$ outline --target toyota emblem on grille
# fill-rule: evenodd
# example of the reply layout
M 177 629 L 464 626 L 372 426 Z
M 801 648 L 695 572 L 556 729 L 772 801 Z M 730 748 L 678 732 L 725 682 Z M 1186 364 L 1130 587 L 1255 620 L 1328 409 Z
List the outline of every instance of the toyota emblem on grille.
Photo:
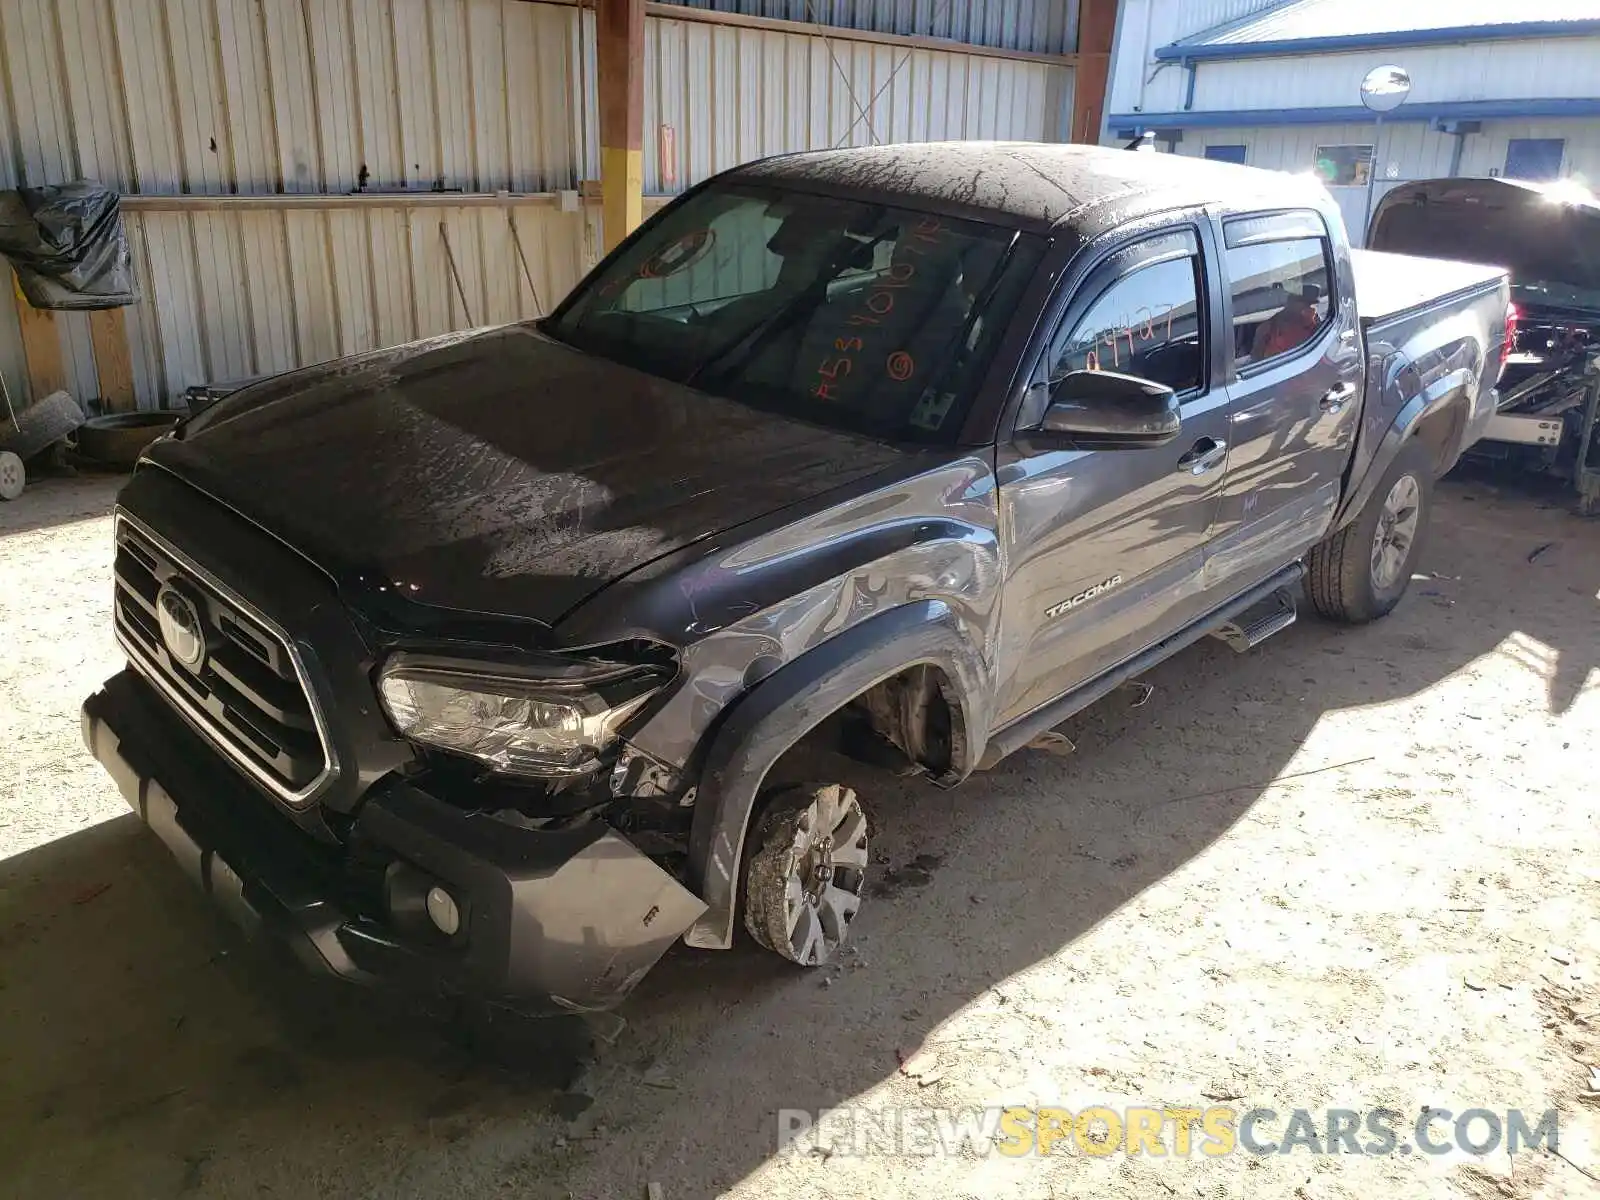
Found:
M 190 671 L 198 670 L 205 658 L 206 643 L 199 613 L 195 605 L 184 593 L 169 585 L 164 585 L 157 594 L 157 616 L 162 640 L 171 657 Z

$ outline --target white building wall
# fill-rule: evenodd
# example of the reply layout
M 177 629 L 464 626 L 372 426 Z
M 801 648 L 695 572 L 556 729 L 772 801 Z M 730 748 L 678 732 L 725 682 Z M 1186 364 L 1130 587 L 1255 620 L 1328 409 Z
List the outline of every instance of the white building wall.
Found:
M 1201 111 L 1359 106 L 1360 81 L 1373 67 L 1398 62 L 1409 71 L 1414 85 L 1407 103 L 1540 98 L 1589 98 L 1600 96 L 1600 38 L 1551 38 L 1437 47 L 1410 47 L 1362 52 L 1200 62 L 1197 69 L 1193 109 Z M 1162 105 L 1147 103 L 1144 112 L 1177 111 L 1184 107 L 1182 91 L 1167 90 L 1173 101 Z M 1182 69 L 1175 67 L 1165 73 L 1181 77 Z
M 1285 109 L 1358 108 L 1360 79 L 1373 67 L 1389 63 L 1404 64 L 1414 81 L 1408 105 L 1501 100 L 1591 99 L 1600 95 L 1600 38 L 1539 38 L 1342 53 L 1315 52 L 1277 57 L 1202 61 L 1196 65 L 1192 105 L 1187 97 L 1188 73 L 1180 64 L 1155 62 L 1154 52 L 1188 36 L 1271 6 L 1267 0 L 1125 0 L 1114 56 L 1107 115 L 1179 113 L 1282 113 Z M 1503 172 L 1510 140 L 1517 138 L 1560 138 L 1566 142 L 1562 173 L 1600 188 L 1600 118 L 1483 120 L 1482 131 L 1459 140 L 1421 120 L 1407 120 L 1405 107 L 1377 133 L 1371 120 L 1344 125 L 1253 125 L 1245 118 L 1239 128 L 1185 128 L 1173 149 L 1185 155 L 1202 155 L 1208 145 L 1245 145 L 1250 165 L 1289 171 L 1310 171 L 1319 145 L 1376 145 L 1377 196 L 1398 182 L 1450 175 L 1486 176 Z M 1362 232 L 1367 200 L 1365 187 L 1332 188 L 1356 237 Z M 1116 145 L 1115 125 L 1104 140 Z
M 1515 138 L 1561 138 L 1566 141 L 1562 175 L 1587 183 L 1591 188 L 1600 189 L 1600 119 L 1592 118 L 1580 120 L 1526 120 L 1485 122 L 1482 134 L 1466 136 L 1461 173 L 1470 176 L 1486 176 L 1504 170 L 1509 140 Z
M 151 207 L 131 199 L 124 209 L 144 301 L 126 312 L 138 400 L 151 408 L 196 383 L 237 379 L 438 332 L 546 313 L 580 277 L 595 244 L 596 214 L 559 211 L 552 194 L 598 175 L 593 15 L 570 6 L 509 0 L 0 0 L 0 188 L 95 177 L 134 197 L 216 197 Z M 646 190 L 670 194 L 746 158 L 788 150 L 893 140 L 1059 137 L 1071 108 L 1072 70 L 1056 64 L 651 17 L 646 26 Z M 86 314 L 56 313 L 69 388 L 83 400 L 99 394 Z M 1051 0 L 986 0 L 981 33 L 1003 38 L 1005 20 L 1027 15 L 1027 38 L 1063 36 L 1050 12 L 1076 12 Z M 0 300 L 0 370 L 15 392 L 27 390 L 14 306 Z M 365 188 L 462 192 L 462 206 L 402 196 L 351 201 L 343 194 Z M 226 197 L 303 195 L 294 209 L 265 211 Z M 814 0 L 822 19 L 851 15 Z M 914 4 L 895 19 L 936 16 Z M 852 92 L 871 117 L 858 122 Z
M 1181 106 L 1184 93 L 1183 72 L 1176 64 L 1162 68 L 1150 61 L 1154 51 L 1183 37 L 1268 8 L 1281 0 L 1124 0 L 1118 20 L 1116 42 L 1105 112 L 1170 111 Z
M 1357 124 L 1188 129 L 1173 150 L 1187 156 L 1203 156 L 1208 145 L 1245 145 L 1248 165 L 1292 172 L 1310 172 L 1319 146 L 1374 144 L 1374 125 Z M 1561 138 L 1565 140 L 1564 175 L 1600 187 L 1600 120 L 1578 120 L 1510 121 L 1483 122 L 1483 132 L 1465 136 L 1459 174 L 1466 176 L 1498 175 L 1504 168 L 1509 141 L 1514 138 Z M 1376 142 L 1378 175 L 1372 204 L 1397 183 L 1450 175 L 1456 138 L 1419 122 L 1387 122 Z M 1359 244 L 1365 227 L 1366 195 L 1365 187 L 1332 187 L 1354 240 Z

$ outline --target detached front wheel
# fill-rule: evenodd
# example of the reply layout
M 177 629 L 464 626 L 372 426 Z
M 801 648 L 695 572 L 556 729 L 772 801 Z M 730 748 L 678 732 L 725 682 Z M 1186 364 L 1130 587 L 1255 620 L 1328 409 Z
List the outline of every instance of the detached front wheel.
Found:
M 801 966 L 820 966 L 832 960 L 846 940 L 861 903 L 869 856 L 868 820 L 853 790 L 838 784 L 813 784 L 777 789 L 767 794 L 749 843 L 744 874 L 744 923 L 758 944 Z
M 1314 547 L 1307 557 L 1307 592 L 1314 608 L 1324 617 L 1352 624 L 1366 623 L 1385 615 L 1397 605 L 1410 583 L 1431 508 L 1433 481 L 1430 456 L 1423 445 L 1414 444 L 1401 451 L 1356 519 Z

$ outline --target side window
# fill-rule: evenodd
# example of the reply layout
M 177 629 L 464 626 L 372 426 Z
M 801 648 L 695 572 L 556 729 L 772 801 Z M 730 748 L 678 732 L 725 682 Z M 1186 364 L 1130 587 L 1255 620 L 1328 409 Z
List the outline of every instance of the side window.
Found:
M 1327 186 L 1366 186 L 1373 167 L 1373 145 L 1333 145 L 1316 147 L 1313 169 Z
M 1108 370 L 1136 376 L 1167 385 L 1179 393 L 1200 388 L 1204 377 L 1205 358 L 1201 332 L 1197 257 L 1189 255 L 1136 268 L 1109 285 L 1051 351 L 1049 380 L 1053 383 L 1074 370 Z
M 1226 262 L 1232 297 L 1235 362 L 1241 370 L 1252 364 L 1295 351 L 1315 339 L 1327 325 L 1331 314 L 1327 242 L 1320 237 L 1260 242 L 1226 249 Z

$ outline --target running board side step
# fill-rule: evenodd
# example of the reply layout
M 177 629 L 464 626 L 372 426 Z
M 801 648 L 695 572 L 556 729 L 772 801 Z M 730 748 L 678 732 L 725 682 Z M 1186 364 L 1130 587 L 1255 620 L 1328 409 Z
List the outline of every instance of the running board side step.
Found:
M 1287 587 L 1280 587 L 1269 596 L 1212 631 L 1211 635 L 1225 642 L 1236 652 L 1245 653 L 1268 638 L 1294 624 L 1297 618 L 1297 605 L 1293 594 Z
M 988 770 L 1012 753 L 1024 747 L 1127 682 L 1147 672 L 1161 662 L 1270 599 L 1279 591 L 1288 591 L 1301 581 L 1305 570 L 1303 563 L 1296 562 L 1182 629 L 1111 669 L 992 733 L 976 770 Z

